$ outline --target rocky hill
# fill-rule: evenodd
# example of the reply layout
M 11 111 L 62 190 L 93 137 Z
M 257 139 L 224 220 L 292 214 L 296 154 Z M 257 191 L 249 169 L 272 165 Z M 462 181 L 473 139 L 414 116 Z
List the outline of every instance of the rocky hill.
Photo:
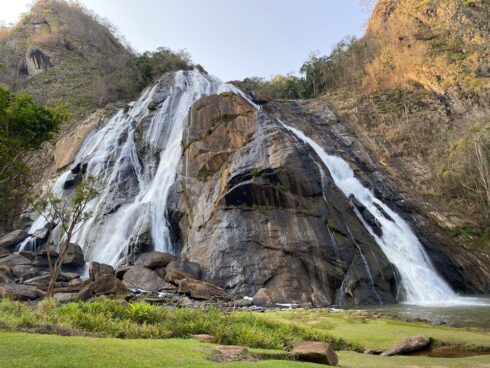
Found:
M 153 79 L 152 68 L 157 64 L 160 73 L 170 70 L 186 68 L 189 62 L 187 55 L 162 49 L 155 53 L 149 52 L 142 55 L 137 55 L 117 37 L 113 26 L 75 2 L 68 2 L 64 0 L 38 0 L 16 25 L 10 28 L 6 27 L 0 29 L 0 63 L 5 66 L 0 71 L 0 84 L 14 91 L 24 91 L 34 96 L 37 101 L 48 105 L 63 104 L 73 119 L 79 118 L 99 107 L 104 107 L 108 102 L 125 101 L 134 97 Z
M 351 129 L 364 138 L 382 158 L 387 169 L 397 176 L 406 189 L 413 191 L 433 205 L 440 223 L 457 240 L 474 250 L 489 253 L 490 249 L 490 71 L 489 57 L 490 49 L 490 4 L 486 1 L 443 1 L 381 0 L 376 3 L 365 37 L 351 47 L 364 47 L 364 55 L 356 60 L 361 63 L 357 81 L 349 86 L 340 86 L 327 91 L 327 95 L 345 119 L 352 122 Z M 345 57 L 350 60 L 356 59 L 355 53 L 347 51 Z

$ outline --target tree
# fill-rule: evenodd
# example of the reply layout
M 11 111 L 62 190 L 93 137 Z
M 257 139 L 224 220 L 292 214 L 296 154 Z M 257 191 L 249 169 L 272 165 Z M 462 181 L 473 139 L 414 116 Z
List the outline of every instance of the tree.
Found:
M 44 142 L 52 138 L 66 118 L 66 114 L 63 108 L 49 108 L 36 104 L 28 94 L 16 95 L 0 87 L 0 215 L 2 219 L 8 219 L 7 226 L 11 223 L 16 214 L 11 213 L 18 208 L 26 194 L 31 188 L 29 163 L 32 157 L 29 153 L 39 149 Z
M 52 233 L 51 231 L 46 246 L 47 256 L 50 273 L 50 280 L 47 295 L 49 297 L 53 296 L 54 287 L 73 236 L 80 230 L 83 225 L 93 214 L 87 210 L 88 203 L 98 195 L 98 191 L 96 190 L 97 180 L 93 177 L 88 177 L 78 185 L 70 200 L 65 197 L 61 198 L 50 190 L 45 196 L 32 201 L 32 205 L 37 212 L 45 219 L 50 226 L 56 224 L 62 231 L 61 241 L 58 246 L 58 256 L 53 266 L 51 259 L 51 251 Z

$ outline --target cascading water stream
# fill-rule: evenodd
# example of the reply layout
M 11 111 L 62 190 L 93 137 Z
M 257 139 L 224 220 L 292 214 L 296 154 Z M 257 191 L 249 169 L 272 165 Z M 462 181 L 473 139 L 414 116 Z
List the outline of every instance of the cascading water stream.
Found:
M 354 172 L 346 161 L 339 157 L 327 154 L 323 148 L 299 130 L 287 125 L 279 120 L 284 127 L 301 141 L 310 146 L 328 169 L 337 187 L 348 197 L 353 196 L 366 207 L 376 219 L 382 229 L 382 233 L 379 237 L 357 212 L 358 216 L 392 264 L 396 267 L 400 275 L 402 287 L 405 293 L 405 302 L 413 304 L 446 305 L 480 303 L 473 298 L 463 298 L 458 296 L 441 276 L 436 271 L 422 245 L 407 223 L 397 214 L 381 201 L 354 176 Z
M 183 131 L 189 108 L 199 99 L 204 96 L 226 92 L 242 93 L 233 86 L 226 84 L 211 76 L 195 71 L 182 71 L 169 75 L 173 80 L 160 82 L 145 92 L 137 102 L 126 112 L 122 110 L 115 114 L 103 128 L 92 133 L 85 141 L 74 162 L 85 165 L 86 175 L 95 177 L 103 184 L 98 196 L 89 205 L 87 210 L 93 213 L 91 218 L 77 233 L 72 241 L 83 247 L 86 259 L 114 265 L 124 256 L 130 243 L 136 241 L 140 235 L 146 231 L 150 231 L 155 251 L 174 252 L 166 217 L 167 201 L 171 187 L 175 180 L 182 152 L 181 145 Z M 67 171 L 55 182 L 54 191 L 62 196 L 62 186 L 72 171 Z M 29 232 L 32 233 L 46 224 L 41 218 L 35 221 Z M 150 111 L 149 104 L 158 99 L 158 109 L 149 120 Z M 141 145 L 145 147 L 145 160 L 140 160 L 138 153 Z M 140 123 L 146 119 L 149 119 L 142 132 Z

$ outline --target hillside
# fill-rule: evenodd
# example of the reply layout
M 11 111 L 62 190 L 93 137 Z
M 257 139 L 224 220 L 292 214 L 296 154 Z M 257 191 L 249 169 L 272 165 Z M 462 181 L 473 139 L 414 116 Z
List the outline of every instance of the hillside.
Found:
M 63 104 L 72 118 L 78 118 L 97 107 L 101 107 L 111 102 L 133 98 L 155 77 L 163 71 L 185 68 L 189 65 L 189 57 L 183 53 L 175 53 L 163 48 L 157 51 L 138 55 L 117 37 L 113 26 L 76 3 L 62 0 L 38 0 L 13 28 L 0 28 L 0 63 L 5 66 L 0 71 L 0 84 L 14 91 L 24 91 L 33 95 L 37 101 L 48 105 Z M 152 68 L 158 64 L 159 72 L 152 74 Z
M 470 248 L 488 253 L 490 248 L 490 176 L 489 172 L 490 152 L 490 66 L 489 62 L 490 2 L 483 0 L 381 0 L 376 3 L 364 36 L 360 39 L 348 38 L 340 42 L 329 56 L 312 56 L 301 68 L 304 77 L 277 76 L 268 82 L 254 77 L 237 83 L 244 89 L 253 92 L 259 101 L 274 98 L 318 99 L 332 103 L 341 117 L 348 123 L 351 131 L 362 139 L 380 158 L 386 170 L 396 177 L 405 189 L 431 205 L 434 217 L 458 241 Z
M 365 48 L 362 73 L 358 76 L 360 83 L 331 89 L 326 94 L 335 104 L 342 116 L 353 123 L 354 129 L 369 140 L 372 146 L 386 161 L 387 167 L 398 176 L 408 190 L 414 190 L 433 205 L 439 214 L 440 221 L 454 237 L 469 247 L 488 252 L 490 244 L 489 214 L 490 208 L 490 78 L 489 66 L 490 3 L 486 1 L 389 1 L 378 1 L 370 20 L 365 37 L 353 44 L 351 49 L 363 44 Z M 346 56 L 353 59 L 355 54 L 348 50 Z M 362 89 L 349 87 L 362 85 Z

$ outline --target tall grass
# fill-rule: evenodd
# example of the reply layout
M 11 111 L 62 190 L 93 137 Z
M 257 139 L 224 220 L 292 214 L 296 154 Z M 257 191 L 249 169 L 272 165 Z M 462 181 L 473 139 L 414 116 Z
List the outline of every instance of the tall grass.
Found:
M 105 298 L 98 298 L 87 302 L 79 302 L 60 305 L 52 300 L 46 300 L 36 305 L 29 305 L 5 299 L 0 302 L 0 329 L 9 330 L 30 329 L 42 325 L 47 325 L 70 328 L 82 332 L 104 337 L 112 337 L 133 339 L 138 338 L 146 339 L 155 338 L 187 338 L 195 334 L 212 334 L 217 343 L 246 346 L 253 348 L 282 349 L 304 340 L 329 342 L 337 350 L 354 349 L 359 351 L 359 347 L 348 344 L 345 340 L 335 337 L 323 330 L 303 327 L 298 324 L 274 320 L 265 315 L 248 312 L 238 312 L 226 313 L 214 307 L 198 309 L 188 308 L 170 308 L 139 302 L 133 303 Z

